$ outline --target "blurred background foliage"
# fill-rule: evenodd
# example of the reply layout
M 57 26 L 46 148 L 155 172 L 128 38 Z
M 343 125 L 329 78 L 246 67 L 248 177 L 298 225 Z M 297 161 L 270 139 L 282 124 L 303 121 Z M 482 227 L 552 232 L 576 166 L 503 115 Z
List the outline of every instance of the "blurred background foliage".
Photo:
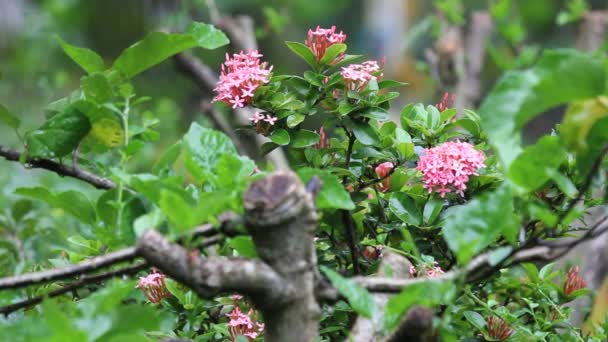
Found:
M 543 48 L 568 47 L 575 45 L 578 28 L 576 22 L 587 9 L 603 9 L 607 1 L 556 0 L 435 0 L 217 0 L 216 4 L 222 15 L 248 14 L 255 20 L 260 50 L 279 72 L 300 73 L 305 67 L 303 62 L 291 56 L 282 41 L 304 41 L 308 28 L 335 25 L 348 34 L 347 42 L 351 53 L 362 53 L 378 59 L 386 57 L 386 77 L 410 83 L 403 93 L 402 104 L 412 100 L 436 104 L 445 90 L 435 79 L 425 59 L 425 53 L 441 36 L 441 24 L 463 25 L 472 11 L 487 8 L 499 26 L 485 46 L 486 59 L 481 74 L 481 93 L 487 92 L 505 69 L 529 66 Z M 0 0 L 0 102 L 21 118 L 23 130 L 33 129 L 43 122 L 46 105 L 78 88 L 83 72 L 61 51 L 57 37 L 77 46 L 87 47 L 98 52 L 109 66 L 121 51 L 150 31 L 159 30 L 182 31 L 192 20 L 210 22 L 205 0 Z M 40 185 L 56 191 L 72 189 L 83 190 L 94 202 L 99 193 L 87 186 L 44 171 L 22 172 L 19 166 L 0 160 L 0 208 L 6 221 L 0 226 L 21 228 L 7 231 L 25 233 L 16 240 L 33 244 L 45 242 L 47 248 L 24 248 L 41 254 L 27 258 L 35 262 L 56 254 L 66 245 L 69 232 L 76 232 L 76 222 L 58 209 L 50 209 L 39 202 L 26 200 L 14 194 L 17 187 Z M 135 171 L 143 172 L 159 157 L 159 153 L 182 136 L 192 121 L 209 125 L 200 107 L 200 99 L 210 99 L 214 94 L 202 94 L 197 86 L 176 70 L 174 61 L 169 60 L 134 79 L 134 86 L 139 96 L 148 96 L 152 99 L 138 107 L 140 113 L 153 112 L 161 121 L 159 140 L 146 146 L 130 166 Z M 226 51 L 222 48 L 214 51 L 201 51 L 198 57 L 217 71 Z M 0 125 L 1 144 L 20 148 L 18 139 L 8 127 Z M 28 217 L 20 217 L 20 212 L 43 216 L 40 211 L 23 210 L 28 206 L 44 206 L 46 219 L 28 221 Z M 3 262 L 22 259 L 9 257 L 14 251 L 0 248 Z M 67 227 L 60 231 L 50 229 L 59 223 Z M 104 158 L 118 158 L 111 154 Z

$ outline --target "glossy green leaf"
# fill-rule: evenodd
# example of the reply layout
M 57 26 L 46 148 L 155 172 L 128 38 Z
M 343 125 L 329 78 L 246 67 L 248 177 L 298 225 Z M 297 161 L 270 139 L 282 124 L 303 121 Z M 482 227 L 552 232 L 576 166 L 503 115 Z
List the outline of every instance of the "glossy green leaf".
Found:
M 20 125 L 20 119 L 14 114 L 6 107 L 0 104 L 0 122 L 1 122 L 10 127 L 14 129 L 18 129 Z
M 484 318 L 479 313 L 472 311 L 466 311 L 462 313 L 469 322 L 470 323 L 474 326 L 482 332 L 485 328 L 486 323 Z
M 518 229 L 517 219 L 513 215 L 513 207 L 512 196 L 507 186 L 503 186 L 492 192 L 487 192 L 463 205 L 451 207 L 446 211 L 443 231 L 444 239 L 460 263 L 464 264 L 477 254 L 482 251 L 503 233 L 511 242 L 515 239 Z
M 288 145 L 290 141 L 290 137 L 288 132 L 284 129 L 275 129 L 269 137 L 271 141 L 281 146 Z
M 289 128 L 293 128 L 295 127 L 304 121 L 306 117 L 305 115 L 296 113 L 289 116 L 288 115 L 287 121 L 287 125 Z
M 347 44 L 333 44 L 326 49 L 325 53 L 321 59 L 320 63 L 324 65 L 330 64 L 332 62 L 341 54 L 345 52 L 347 48 Z
M 366 123 L 360 122 L 354 122 L 352 128 L 354 134 L 358 141 L 365 145 L 380 146 L 380 142 L 377 131 L 373 127 Z
M 513 161 L 521 151 L 521 136 L 520 129 L 531 119 L 543 111 L 559 104 L 571 101 L 595 97 L 604 93 L 606 81 L 605 69 L 602 60 L 593 55 L 573 50 L 547 50 L 535 66 L 527 70 L 508 71 L 498 82 L 480 106 L 479 112 L 483 126 L 491 143 L 495 149 L 503 166 L 508 169 Z
M 341 294 L 347 299 L 354 311 L 363 316 L 371 319 L 375 313 L 376 309 L 375 303 L 372 296 L 367 290 L 360 286 L 350 279 L 342 277 L 340 274 L 329 268 L 321 265 L 320 268 L 323 273 L 328 277 L 332 284 L 338 291 Z
M 445 200 L 435 197 L 431 197 L 427 202 L 424 207 L 423 212 L 423 220 L 425 224 L 433 224 L 438 217 L 443 207 Z
M 355 208 L 355 205 L 352 201 L 349 193 L 344 188 L 338 177 L 326 171 L 312 168 L 299 168 L 296 172 L 305 184 L 314 176 L 318 176 L 321 181 L 321 188 L 316 200 L 317 207 L 321 209 L 342 209 L 351 210 Z
M 389 201 L 389 208 L 391 212 L 401 220 L 406 223 L 413 225 L 418 226 L 422 223 L 422 214 L 420 208 L 416 204 L 412 198 L 403 192 L 396 192 L 391 194 Z
M 314 69 L 318 64 L 316 59 L 313 53 L 307 46 L 303 44 L 298 42 L 289 41 L 285 43 L 289 49 L 304 60 L 308 64 Z
M 125 49 L 115 61 L 111 68 L 121 73 L 125 79 L 129 79 L 138 74 L 176 54 L 195 47 L 199 47 L 207 49 L 215 49 L 229 43 L 229 41 L 225 34 L 213 26 L 208 24 L 195 22 L 189 27 L 185 33 L 175 33 L 153 32 L 149 34 L 142 40 Z
M 58 38 L 60 45 L 63 50 L 71 59 L 88 73 L 100 72 L 106 69 L 102 58 L 95 52 L 87 48 L 77 47 L 69 44 L 62 40 L 63 39 Z
M 39 128 L 28 133 L 26 137 L 28 150 L 29 155 L 35 157 L 46 157 L 57 158 L 62 157 L 70 153 L 77 147 L 80 142 L 88 133 L 91 127 L 89 120 L 82 112 L 74 108 L 70 108 L 64 112 L 54 115 L 45 123 Z
M 320 136 L 316 133 L 312 131 L 306 130 L 298 130 L 293 132 L 292 131 L 290 146 L 294 148 L 302 148 L 314 145 L 319 142 Z

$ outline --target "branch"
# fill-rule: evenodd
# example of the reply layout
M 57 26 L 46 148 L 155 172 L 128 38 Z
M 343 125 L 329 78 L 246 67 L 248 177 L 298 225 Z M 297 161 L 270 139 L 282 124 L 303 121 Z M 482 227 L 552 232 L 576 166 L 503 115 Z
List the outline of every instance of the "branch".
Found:
M 20 288 L 31 285 L 69 278 L 87 273 L 119 263 L 132 260 L 139 256 L 135 247 L 131 247 L 101 256 L 97 256 L 77 264 L 58 269 L 54 269 L 38 272 L 19 275 L 11 277 L 0 278 L 0 290 Z M 196 245 L 196 247 L 203 248 L 218 242 L 222 239 L 222 234 L 216 234 L 218 230 L 226 236 L 233 236 L 240 232 L 233 228 L 240 219 L 234 214 L 228 212 L 220 215 L 220 224 L 219 228 L 215 228 L 212 224 L 205 224 L 196 228 L 186 236 L 190 239 L 201 237 L 209 237 Z M 185 243 L 187 239 L 185 235 L 175 240 L 179 243 Z
M 2 307 L 0 307 L 0 314 L 4 314 L 6 316 L 18 310 L 27 308 L 39 304 L 46 298 L 53 298 L 68 293 L 72 292 L 89 284 L 99 283 L 101 281 L 116 277 L 135 274 L 149 266 L 146 262 L 141 262 L 126 267 L 94 275 L 84 276 L 77 281 L 68 285 L 52 291 L 44 295 L 34 297 Z
M 148 230 L 138 239 L 137 251 L 148 263 L 158 268 L 170 277 L 193 289 L 199 296 L 209 298 L 221 292 L 236 292 L 246 294 L 269 303 L 276 303 L 279 298 L 285 295 L 288 290 L 280 276 L 271 268 L 263 262 L 249 259 L 220 257 L 201 258 L 193 255 L 187 250 L 176 244 L 171 243 L 155 230 Z
M 378 277 L 356 277 L 352 278 L 357 284 L 372 292 L 378 292 L 397 293 L 409 286 L 429 281 L 443 281 L 452 280 L 464 276 L 467 282 L 479 281 L 488 277 L 493 274 L 497 266 L 490 262 L 490 252 L 487 252 L 476 257 L 463 269 L 450 271 L 434 278 L 420 278 L 402 279 Z M 608 217 L 604 217 L 592 226 L 583 237 L 566 243 L 560 244 L 548 242 L 544 242 L 543 245 L 538 245 L 518 250 L 509 258 L 505 262 L 500 264 L 502 267 L 511 266 L 527 262 L 543 261 L 548 262 L 555 260 L 561 257 L 578 245 L 590 239 L 595 238 L 608 231 L 608 225 L 604 224 L 608 222 Z M 326 300 L 331 300 L 334 298 L 322 298 Z
M 80 169 L 76 167 L 68 166 L 59 163 L 49 159 L 37 158 L 27 159 L 25 166 L 27 168 L 34 168 L 45 169 L 56 173 L 61 176 L 65 176 L 78 179 L 88 183 L 99 189 L 111 189 L 116 187 L 115 183 L 109 179 L 101 177 L 89 172 Z M 22 154 L 16 151 L 0 145 L 0 157 L 4 157 L 6 160 L 18 162 L 20 161 Z
M 608 30 L 608 11 L 601 11 L 590 11 L 584 14 L 581 24 L 579 28 L 579 33 L 576 42 L 576 48 L 586 51 L 593 51 L 599 48 L 605 41 L 605 37 Z
M 78 275 L 86 273 L 121 262 L 132 260 L 137 256 L 135 247 L 131 247 L 104 255 L 95 257 L 74 265 L 59 269 L 55 269 L 3 278 L 0 279 L 0 290 L 20 288 L 34 284 L 69 278 Z

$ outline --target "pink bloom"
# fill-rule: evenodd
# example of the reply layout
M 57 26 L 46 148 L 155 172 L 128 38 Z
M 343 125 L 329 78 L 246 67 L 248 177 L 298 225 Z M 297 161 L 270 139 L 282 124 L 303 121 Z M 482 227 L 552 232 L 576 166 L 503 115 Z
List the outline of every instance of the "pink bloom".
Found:
M 329 47 L 335 44 L 343 43 L 346 39 L 346 35 L 341 31 L 337 34 L 335 25 L 328 29 L 323 29 L 318 26 L 314 32 L 309 28 L 307 39 L 305 43 L 311 50 L 315 56 L 318 62 L 320 61 Z M 342 52 L 334 61 L 338 61 L 343 58 L 344 54 Z
M 369 81 L 376 80 L 382 76 L 381 68 L 376 61 L 367 61 L 361 64 L 352 64 L 346 67 L 342 68 L 341 74 L 344 80 L 347 90 L 354 90 L 360 92 L 364 90 L 367 85 Z
M 278 119 L 278 118 L 270 116 L 271 115 L 267 115 L 265 119 L 263 120 L 265 121 L 271 125 L 274 125 L 275 123 Z
M 171 296 L 170 292 L 167 289 L 164 280 L 166 276 L 163 274 L 153 269 L 151 273 L 144 277 L 140 277 L 138 283 L 139 284 L 135 287 L 140 289 L 149 300 L 150 302 L 155 303 L 159 303 L 163 299 Z
M 455 100 L 455 95 L 452 95 L 450 99 L 449 94 L 450 93 L 446 92 L 445 92 L 443 97 L 441 101 L 437 104 L 435 106 L 441 113 L 449 108 L 454 106 Z
M 434 278 L 439 276 L 445 272 L 440 268 L 436 262 L 432 265 L 424 265 L 420 266 L 421 270 L 419 273 L 417 269 L 414 265 L 410 266 L 409 273 L 410 277 L 413 278 L 420 276 L 424 276 L 424 272 L 428 278 Z
M 267 68 L 267 62 L 262 63 L 260 59 L 263 56 L 254 50 L 247 53 L 242 52 L 238 54 L 233 54 L 232 59 L 226 53 L 226 61 L 222 64 L 220 78 L 215 89 L 218 95 L 213 98 L 213 102 L 220 101 L 232 106 L 234 108 L 240 108 L 249 104 L 254 95 L 255 90 L 261 85 L 269 82 L 269 77 L 273 67 Z
M 319 143 L 315 144 L 314 147 L 314 148 L 319 149 L 326 148 L 324 147 L 329 147 L 328 139 L 327 138 L 324 127 L 321 127 L 318 133 L 319 133 L 320 137 Z
M 247 337 L 250 341 L 258 337 L 264 330 L 264 324 L 262 323 L 252 321 L 251 316 L 254 310 L 250 309 L 247 314 L 243 313 L 237 305 L 235 305 L 234 309 L 226 315 L 230 318 L 228 325 L 228 329 L 230 333 L 230 341 L 236 341 L 238 336 L 243 336 Z
M 574 291 L 585 288 L 587 286 L 585 281 L 579 274 L 579 265 L 570 268 L 566 275 L 566 280 L 564 286 L 564 294 L 569 297 Z
M 256 112 L 253 116 L 248 119 L 254 122 L 252 123 L 256 123 L 256 124 L 261 121 L 264 120 L 265 116 L 260 112 Z
M 387 176 L 393 171 L 394 165 L 392 162 L 385 162 L 380 164 L 375 168 L 375 172 L 377 176 L 381 179 L 383 179 L 381 183 L 381 184 L 378 185 L 378 190 L 381 192 L 386 192 L 389 190 L 390 184 L 390 177 Z
M 471 175 L 477 175 L 476 171 L 480 168 L 485 167 L 484 163 L 485 157 L 483 153 L 474 149 L 471 144 L 464 142 L 446 142 L 436 147 L 428 149 L 424 149 L 424 154 L 421 156 L 416 169 L 422 172 L 424 180 L 424 187 L 429 193 L 434 192 L 440 193 L 441 197 L 445 197 L 445 194 L 453 191 L 457 193 L 461 196 L 465 196 L 463 192 L 467 189 L 466 185 Z

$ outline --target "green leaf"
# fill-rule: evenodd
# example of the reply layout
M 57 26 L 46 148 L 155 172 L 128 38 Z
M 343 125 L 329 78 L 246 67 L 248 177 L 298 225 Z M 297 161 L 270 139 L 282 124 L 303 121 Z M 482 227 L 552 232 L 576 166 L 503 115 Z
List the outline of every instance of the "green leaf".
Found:
M 255 246 L 250 236 L 237 236 L 227 240 L 227 245 L 232 248 L 237 252 L 239 256 L 250 258 L 256 258 L 257 254 Z
M 320 136 L 315 132 L 307 130 L 297 130 L 291 134 L 291 141 L 290 146 L 294 148 L 302 148 L 306 147 L 311 146 L 319 142 Z
M 326 49 L 325 53 L 321 59 L 320 63 L 323 65 L 327 65 L 334 61 L 339 55 L 345 52 L 347 48 L 347 44 L 334 44 L 332 45 Z
M 312 168 L 300 168 L 296 172 L 305 184 L 314 176 L 318 176 L 321 180 L 321 188 L 316 200 L 317 207 L 321 209 L 341 209 L 350 210 L 355 209 L 355 205 L 352 201 L 348 192 L 344 188 L 338 177 L 326 171 Z
M 182 149 L 182 141 L 179 141 L 174 144 L 165 150 L 165 151 L 154 165 L 152 169 L 152 173 L 158 174 L 167 169 L 171 169 L 179 157 L 181 153 Z
M 424 207 L 423 212 L 424 224 L 433 224 L 436 220 L 440 213 L 442 209 L 444 204 L 444 200 L 436 197 L 431 197 L 427 202 Z
M 305 115 L 296 113 L 289 116 L 288 115 L 287 121 L 287 125 L 289 128 L 293 128 L 295 127 L 304 121 L 306 117 Z
M 380 146 L 380 140 L 377 131 L 371 126 L 367 123 L 359 122 L 353 122 L 353 132 L 355 136 L 362 144 L 367 145 Z
M 57 114 L 52 117 L 38 129 L 28 133 L 26 137 L 28 152 L 30 156 L 39 157 L 43 157 L 60 158 L 72 152 L 89 131 L 91 126 L 87 117 L 80 111 L 72 107 L 62 113 Z
M 0 104 L 0 122 L 2 122 L 8 126 L 14 129 L 18 129 L 20 125 L 20 121 L 15 114 L 14 114 L 6 107 Z
M 71 45 L 59 38 L 57 38 L 64 52 L 77 64 L 89 74 L 96 72 L 102 72 L 105 68 L 103 60 L 97 53 L 91 50 L 86 48 L 78 47 Z
M 45 188 L 41 187 L 33 187 L 31 188 L 19 188 L 15 190 L 16 194 L 44 201 L 53 207 L 61 209 L 78 219 L 84 223 L 93 225 L 96 221 L 96 215 L 95 210 L 89 199 L 85 195 L 80 192 L 72 190 L 67 191 L 54 194 Z
M 367 290 L 360 286 L 350 279 L 342 277 L 340 274 L 325 266 L 321 265 L 320 270 L 328 277 L 332 284 L 348 301 L 354 311 L 363 316 L 368 318 L 372 318 L 376 310 L 375 303 L 372 296 Z
M 290 141 L 290 137 L 288 132 L 284 129 L 275 129 L 269 137 L 271 141 L 281 146 L 288 145 Z
M 562 163 L 566 161 L 566 155 L 557 136 L 543 136 L 536 144 L 526 147 L 522 153 L 512 162 L 508 172 L 508 178 L 515 184 L 527 191 L 533 191 L 539 188 L 552 178 L 552 176 L 557 170 Z
M 201 179 L 214 170 L 221 155 L 224 154 L 230 154 L 237 155 L 236 148 L 230 139 L 222 133 L 211 129 L 205 128 L 196 123 L 192 123 L 188 132 L 183 138 L 183 142 L 186 149 L 186 165 L 188 169 L 197 179 Z
M 230 42 L 223 32 L 217 29 L 212 25 L 195 22 L 188 28 L 187 32 L 182 34 L 176 33 L 153 32 L 149 34 L 142 40 L 132 45 L 123 51 L 113 64 L 112 69 L 120 72 L 125 79 L 129 79 L 138 74 L 176 54 L 194 47 L 199 47 L 207 49 L 215 49 Z
M 503 185 L 495 191 L 485 193 L 463 205 L 451 207 L 446 211 L 443 233 L 444 239 L 457 258 L 460 263 L 464 264 L 503 234 L 511 240 L 516 237 L 518 226 L 517 220 L 513 215 L 513 210 L 512 196 L 507 186 Z
M 105 226 L 111 229 L 113 237 L 121 243 L 128 244 L 134 243 L 136 235 L 133 228 L 135 220 L 146 212 L 146 209 L 143 202 L 139 197 L 128 191 L 123 191 L 122 196 L 122 208 L 117 207 L 116 202 L 118 195 L 118 189 L 112 189 L 105 192 L 98 198 L 96 206 L 98 216 Z M 118 223 L 119 211 L 121 220 Z
M 392 330 L 399 322 L 403 316 L 411 308 L 416 305 L 428 307 L 433 307 L 437 305 L 447 303 L 453 295 L 455 291 L 455 287 L 453 283 L 449 281 L 441 281 L 429 280 L 407 286 L 401 293 L 390 298 L 385 308 L 382 327 L 386 330 Z
M 594 97 L 603 94 L 605 90 L 606 78 L 604 64 L 601 58 L 574 50 L 563 49 L 546 51 L 535 66 L 527 70 L 508 71 L 499 81 L 482 103 L 479 110 L 482 126 L 487 133 L 488 137 L 505 169 L 509 168 L 511 163 L 521 151 L 521 128 L 531 119 L 543 111 L 560 104 L 566 102 Z
M 300 57 L 314 69 L 317 68 L 318 64 L 316 59 L 312 51 L 305 45 L 299 42 L 287 41 L 286 44 L 289 49 L 293 52 Z
M 469 323 L 470 323 L 474 326 L 481 331 L 484 331 L 486 323 L 484 318 L 479 313 L 472 311 L 464 311 L 463 314 Z
M 389 207 L 390 211 L 402 221 L 411 225 L 418 226 L 422 223 L 422 214 L 420 210 L 417 206 L 413 199 L 405 193 L 401 192 L 393 192 L 389 200 Z
M 100 104 L 104 103 L 111 100 L 114 95 L 112 87 L 109 80 L 104 74 L 95 72 L 90 75 L 82 77 L 81 82 L 81 88 L 86 98 Z
M 394 80 L 390 80 L 386 79 L 388 80 L 382 80 L 378 82 L 378 88 L 381 89 L 389 88 L 394 87 L 399 87 L 408 85 L 408 83 L 396 81 Z

